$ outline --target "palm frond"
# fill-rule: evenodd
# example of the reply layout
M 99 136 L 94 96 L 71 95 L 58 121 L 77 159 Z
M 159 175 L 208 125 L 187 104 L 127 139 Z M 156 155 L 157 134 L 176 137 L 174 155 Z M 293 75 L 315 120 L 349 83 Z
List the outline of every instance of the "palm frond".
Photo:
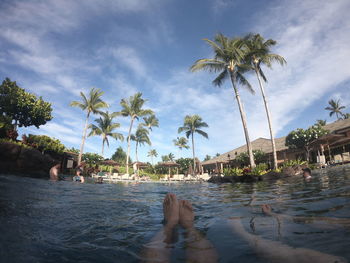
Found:
M 213 84 L 216 86 L 219 86 L 219 88 L 228 77 L 229 76 L 227 70 L 225 69 L 213 80 Z
M 205 132 L 201 130 L 198 129 L 194 132 L 196 132 L 204 137 L 208 139 L 208 134 Z

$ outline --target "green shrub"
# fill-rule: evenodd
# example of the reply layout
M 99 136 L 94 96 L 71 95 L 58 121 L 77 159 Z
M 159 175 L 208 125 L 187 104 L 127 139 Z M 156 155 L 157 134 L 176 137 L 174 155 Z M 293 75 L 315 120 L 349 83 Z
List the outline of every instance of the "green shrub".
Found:
M 223 174 L 225 175 L 223 176 L 242 176 L 243 174 L 243 169 L 234 167 L 235 168 L 224 168 Z
M 91 153 L 87 152 L 82 155 L 82 161 L 91 166 L 98 165 L 102 160 L 103 162 L 104 158 L 98 154 L 94 153 Z
M 118 173 L 122 174 L 126 174 L 126 166 L 119 166 L 118 169 Z M 131 167 L 129 167 L 129 174 L 133 174 L 134 172 L 133 168 Z
M 295 166 L 296 165 L 303 165 L 307 164 L 307 162 L 300 159 L 295 159 L 297 160 L 290 160 L 286 161 L 282 164 L 282 168 L 291 167 Z
M 99 165 L 99 170 L 103 172 L 107 172 L 112 173 L 116 172 L 116 171 L 113 166 L 109 165 Z
M 24 142 L 18 141 L 14 141 L 8 138 L 0 138 L 0 143 L 6 143 L 4 142 L 15 144 L 21 146 L 25 148 L 29 148 L 33 149 L 34 148 L 30 146 L 23 143 Z
M 251 174 L 256 176 L 260 176 L 267 173 L 268 167 L 269 166 L 265 163 L 261 163 L 257 165 L 256 166 L 256 167 L 251 170 Z
M 65 150 L 65 146 L 57 139 L 44 135 L 34 135 L 30 134 L 27 136 L 22 136 L 23 143 L 24 143 L 38 149 L 39 150 L 44 153 L 45 152 L 51 152 L 60 154 L 64 152 Z

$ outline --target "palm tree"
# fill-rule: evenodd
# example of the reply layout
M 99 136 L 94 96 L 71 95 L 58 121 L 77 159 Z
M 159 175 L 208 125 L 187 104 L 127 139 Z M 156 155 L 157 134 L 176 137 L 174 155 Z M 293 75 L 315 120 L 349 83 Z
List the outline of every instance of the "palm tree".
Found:
M 104 113 L 101 113 L 102 117 L 95 119 L 96 124 L 98 125 L 92 124 L 90 124 L 89 127 L 91 130 L 88 136 L 93 136 L 97 135 L 102 136 L 102 149 L 101 154 L 103 157 L 104 151 L 104 144 L 107 143 L 108 148 L 109 146 L 109 142 L 108 137 L 111 137 L 117 140 L 123 141 L 124 139 L 123 135 L 121 133 L 113 132 L 115 129 L 120 128 L 120 123 L 113 123 L 113 119 L 119 114 L 115 112 L 113 113 L 109 113 L 108 111 Z
M 230 39 L 221 34 L 217 34 L 214 41 L 207 39 L 204 40 L 213 48 L 215 54 L 214 58 L 204 59 L 199 59 L 192 65 L 191 70 L 193 72 L 201 70 L 206 70 L 210 72 L 221 72 L 214 80 L 213 83 L 216 86 L 221 86 L 225 79 L 230 79 L 238 105 L 243 126 L 251 168 L 255 167 L 255 164 L 247 126 L 246 115 L 242 104 L 237 86 L 237 84 L 241 84 L 241 86 L 246 87 L 251 93 L 255 93 L 250 84 L 242 74 L 250 69 L 244 63 L 244 59 L 246 51 L 244 49 L 244 41 L 238 38 Z
M 169 162 L 170 160 L 168 155 L 163 155 L 162 157 L 161 155 L 162 162 Z
M 188 149 L 189 149 L 189 146 L 187 145 L 188 141 L 185 137 L 177 137 L 177 139 L 174 139 L 173 142 L 175 146 L 177 146 L 181 151 L 183 148 Z
M 332 114 L 336 114 L 336 116 L 338 120 L 342 118 L 338 115 L 343 116 L 343 112 L 342 114 L 341 110 L 346 108 L 344 107 L 346 106 L 341 106 L 340 103 L 340 99 L 339 99 L 336 101 L 332 99 L 328 101 L 328 102 L 330 106 L 326 107 L 325 110 L 329 110 L 330 111 L 329 115 L 330 117 L 334 115 Z
M 248 52 L 246 56 L 246 62 L 251 66 L 257 77 L 260 87 L 261 92 L 265 107 L 269 128 L 271 140 L 273 156 L 273 168 L 276 169 L 277 167 L 277 156 L 273 130 L 271 120 L 271 114 L 269 109 L 268 102 L 263 85 L 263 81 L 267 82 L 267 78 L 261 68 L 261 65 L 265 65 L 270 68 L 272 68 L 272 62 L 278 62 L 283 66 L 286 62 L 284 58 L 280 55 L 271 53 L 270 48 L 278 43 L 271 39 L 266 40 L 258 34 L 253 35 L 249 34 L 244 38 L 246 47 L 248 48 Z
M 350 113 L 346 113 L 344 114 L 343 115 L 343 119 L 345 120 L 346 119 L 350 119 Z
M 172 153 L 169 153 L 168 156 L 170 161 L 174 161 L 175 157 L 176 156 Z
M 146 144 L 151 145 L 151 142 L 148 135 L 149 135 L 149 131 L 146 129 L 141 125 L 139 125 L 136 131 L 135 135 L 132 135 L 130 136 L 131 140 L 135 141 L 136 143 L 135 153 L 136 155 L 136 160 L 138 163 L 138 145 L 143 145 L 144 143 L 148 143 Z
M 153 157 L 157 157 L 158 155 L 157 151 L 155 149 L 151 149 L 148 153 L 148 155 L 146 156 L 151 157 L 152 167 L 153 165 Z
M 134 121 L 140 117 L 148 116 L 153 114 L 153 111 L 149 109 L 142 109 L 143 106 L 146 101 L 146 100 L 142 98 L 142 93 L 139 92 L 132 96 L 131 95 L 129 99 L 122 99 L 120 103 L 122 107 L 122 112 L 121 110 L 120 114 L 125 117 L 130 117 L 130 124 L 127 141 L 128 145 L 127 154 L 126 167 L 127 175 L 129 172 L 129 167 L 130 145 L 130 138 Z
M 77 107 L 81 108 L 84 111 L 86 111 L 86 117 L 85 126 L 83 132 L 82 141 L 79 154 L 78 161 L 78 165 L 80 165 L 84 148 L 84 146 L 86 138 L 86 134 L 88 127 L 88 123 L 89 117 L 91 113 L 96 114 L 101 114 L 101 113 L 100 109 L 108 107 L 108 104 L 101 99 L 101 95 L 102 96 L 104 92 L 100 91 L 100 89 L 91 88 L 88 97 L 86 97 L 84 93 L 80 91 L 80 94 L 82 98 L 82 102 L 76 101 L 72 101 L 69 106 Z
M 317 126 L 321 126 L 321 127 L 326 125 L 326 120 L 318 119 L 315 124 Z
M 195 156 L 194 137 L 194 133 L 197 133 L 208 139 L 208 134 L 202 130 L 201 129 L 201 128 L 208 127 L 207 123 L 202 121 L 202 118 L 198 115 L 187 115 L 184 120 L 184 122 L 183 126 L 178 128 L 178 133 L 185 132 L 187 138 L 191 137 L 192 144 L 193 160 L 193 168 L 194 174 L 196 173 L 195 169 L 196 167 Z
M 153 114 L 148 117 L 144 117 L 143 119 L 144 121 L 143 125 L 148 128 L 148 129 L 152 131 L 152 127 L 159 127 L 159 121 L 154 114 Z

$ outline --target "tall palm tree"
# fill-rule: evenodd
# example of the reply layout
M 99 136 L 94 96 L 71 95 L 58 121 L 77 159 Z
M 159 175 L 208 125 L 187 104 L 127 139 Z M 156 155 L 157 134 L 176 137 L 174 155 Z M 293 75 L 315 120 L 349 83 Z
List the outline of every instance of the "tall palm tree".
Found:
M 134 95 L 129 97 L 129 99 L 122 99 L 120 103 L 122 107 L 120 114 L 125 117 L 130 117 L 130 125 L 127 140 L 128 147 L 127 152 L 126 169 L 128 175 L 129 172 L 129 167 L 130 145 L 130 138 L 134 121 L 139 119 L 137 118 L 146 116 L 154 114 L 153 113 L 153 111 L 149 109 L 144 109 L 142 108 L 146 100 L 142 98 L 142 93 L 139 92 Z
M 159 127 L 159 121 L 154 114 L 153 114 L 148 117 L 143 117 L 144 122 L 143 125 L 148 128 L 148 129 L 152 131 L 152 127 Z
M 339 121 L 343 115 L 343 114 L 341 110 L 345 109 L 345 106 L 341 106 L 340 103 L 340 99 L 336 100 L 330 99 L 328 102 L 330 106 L 326 107 L 325 110 L 329 110 L 330 111 L 329 115 L 330 117 L 334 115 L 334 113 Z M 340 114 L 340 118 L 339 116 Z
M 172 153 L 169 153 L 168 156 L 170 161 L 174 161 L 175 157 L 176 156 Z
M 251 93 L 255 93 L 250 84 L 242 74 L 250 69 L 244 64 L 244 60 L 246 52 L 244 48 L 244 42 L 242 39 L 236 38 L 231 39 L 221 34 L 217 34 L 214 41 L 207 39 L 204 40 L 213 48 L 214 54 L 214 58 L 204 59 L 198 59 L 192 66 L 190 71 L 195 72 L 201 70 L 206 70 L 210 72 L 221 72 L 214 80 L 213 83 L 216 86 L 221 86 L 225 79 L 230 79 L 238 105 L 243 126 L 251 168 L 255 167 L 254 157 L 253 154 L 247 126 L 246 116 L 238 89 L 237 84 L 247 88 Z
M 174 145 L 178 147 L 180 150 L 185 149 L 189 149 L 189 146 L 187 145 L 188 141 L 185 137 L 176 137 L 178 138 L 173 140 Z
M 102 112 L 100 109 L 108 107 L 108 104 L 101 99 L 101 95 L 102 96 L 104 92 L 103 92 L 99 89 L 91 88 L 88 97 L 86 97 L 84 93 L 80 91 L 80 93 L 82 100 L 81 102 L 77 101 L 71 101 L 70 106 L 82 108 L 81 109 L 86 112 L 86 119 L 84 128 L 83 132 L 82 141 L 79 154 L 78 161 L 78 165 L 80 165 L 84 148 L 88 126 L 89 117 L 91 113 L 96 114 L 101 114 Z
M 149 131 L 146 129 L 141 125 L 139 125 L 135 133 L 130 136 L 131 140 L 135 141 L 136 143 L 135 150 L 136 158 L 136 162 L 138 162 L 138 146 L 143 144 L 146 143 L 149 145 L 151 145 L 151 142 L 148 135 L 149 135 Z
M 195 152 L 194 141 L 194 134 L 197 133 L 208 139 L 208 134 L 202 130 L 200 129 L 203 128 L 208 127 L 207 123 L 202 121 L 202 118 L 198 115 L 187 115 L 185 117 L 183 126 L 179 127 L 178 132 L 179 133 L 185 132 L 187 138 L 191 137 L 192 144 L 193 160 L 193 169 L 194 175 L 196 172 Z
M 153 157 L 157 157 L 158 155 L 157 151 L 155 149 L 151 149 L 148 153 L 148 155 L 146 156 L 151 157 L 152 167 L 153 165 Z
M 114 132 L 115 129 L 120 128 L 120 123 L 113 123 L 113 119 L 119 114 L 115 112 L 113 113 L 109 113 L 108 111 L 104 113 L 101 113 L 102 116 L 97 119 L 95 119 L 95 121 L 97 125 L 93 124 L 89 125 L 90 130 L 91 130 L 88 136 L 93 136 L 98 135 L 102 137 L 102 149 L 101 154 L 103 157 L 104 153 L 104 144 L 107 143 L 108 148 L 109 146 L 109 142 L 108 137 L 111 137 L 117 140 L 123 141 L 124 139 L 123 135 L 120 133 Z
M 261 35 L 257 34 L 248 34 L 244 39 L 248 52 L 246 55 L 246 62 L 251 66 L 257 77 L 260 87 L 261 92 L 265 107 L 269 128 L 271 140 L 273 156 L 273 168 L 276 169 L 277 167 L 277 156 L 273 130 L 271 120 L 271 114 L 269 108 L 268 102 L 263 84 L 263 81 L 267 82 L 267 78 L 261 68 L 261 65 L 264 65 L 272 69 L 272 63 L 277 62 L 283 66 L 286 62 L 284 58 L 280 55 L 271 53 L 270 48 L 278 43 L 271 39 L 265 40 Z

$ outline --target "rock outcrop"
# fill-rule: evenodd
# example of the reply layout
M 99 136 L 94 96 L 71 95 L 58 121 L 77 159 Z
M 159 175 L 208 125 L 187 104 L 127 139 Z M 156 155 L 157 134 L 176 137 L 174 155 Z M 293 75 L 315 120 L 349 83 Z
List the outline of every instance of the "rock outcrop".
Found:
M 36 177 L 49 177 L 49 170 L 53 165 L 58 163 L 58 161 L 54 159 L 49 155 L 43 154 L 39 151 L 35 149 L 25 147 L 12 143 L 4 142 L 0 144 L 0 173 L 15 174 L 19 174 L 27 176 Z

